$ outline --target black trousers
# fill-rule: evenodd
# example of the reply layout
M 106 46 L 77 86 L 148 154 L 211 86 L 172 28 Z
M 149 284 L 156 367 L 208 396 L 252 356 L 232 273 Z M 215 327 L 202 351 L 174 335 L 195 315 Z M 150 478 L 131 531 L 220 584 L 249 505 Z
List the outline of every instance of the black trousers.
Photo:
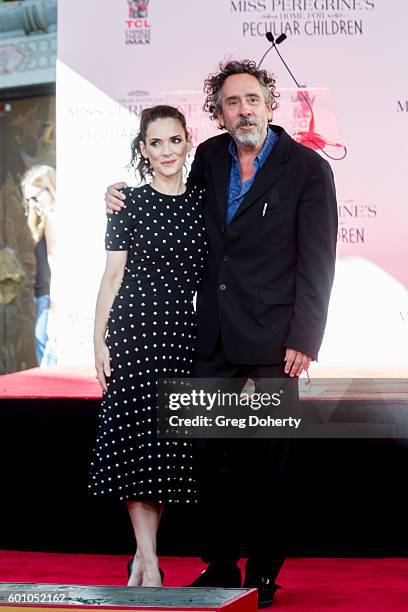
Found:
M 289 475 L 290 460 L 293 456 L 294 440 L 286 438 L 219 439 L 209 438 L 194 440 L 200 495 L 200 532 L 202 536 L 202 558 L 205 562 L 222 561 L 236 561 L 242 556 L 248 556 L 253 569 L 263 575 L 276 576 L 285 558 L 287 535 L 287 503 L 290 484 Z M 210 358 L 195 360 L 194 377 L 218 379 L 237 379 L 234 391 L 240 392 L 248 378 L 254 379 L 256 392 L 259 379 L 286 378 L 284 364 L 264 365 L 246 365 L 230 363 L 224 353 L 220 336 Z M 228 390 L 232 391 L 229 383 Z

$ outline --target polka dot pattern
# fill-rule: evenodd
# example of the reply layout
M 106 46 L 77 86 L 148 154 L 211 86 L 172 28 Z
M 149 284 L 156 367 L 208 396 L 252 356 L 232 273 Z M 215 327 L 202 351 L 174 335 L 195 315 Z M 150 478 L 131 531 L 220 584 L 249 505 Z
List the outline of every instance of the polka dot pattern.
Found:
M 205 194 L 195 186 L 181 196 L 163 195 L 149 186 L 123 189 L 126 194 L 126 206 L 117 213 L 108 216 L 105 244 L 107 250 L 128 250 L 128 255 L 122 284 L 112 306 L 108 321 L 107 342 L 110 352 L 112 374 L 108 381 L 108 389 L 101 404 L 96 442 L 92 455 L 90 469 L 89 490 L 92 495 L 111 496 L 124 500 L 147 500 L 169 503 L 194 503 L 197 498 L 193 469 L 191 442 L 187 440 L 158 440 L 156 432 L 157 378 L 191 376 L 196 343 L 196 315 L 193 305 L 193 299 L 201 277 L 207 252 L 202 206 Z

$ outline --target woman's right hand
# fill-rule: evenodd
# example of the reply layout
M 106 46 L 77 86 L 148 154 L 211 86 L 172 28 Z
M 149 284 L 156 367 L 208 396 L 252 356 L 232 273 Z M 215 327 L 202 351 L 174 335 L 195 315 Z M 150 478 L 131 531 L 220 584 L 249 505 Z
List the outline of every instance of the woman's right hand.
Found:
M 124 201 L 127 197 L 121 192 L 119 190 L 128 186 L 125 182 L 119 182 L 112 185 L 108 186 L 105 196 L 106 211 L 108 214 L 112 214 L 116 211 L 120 211 L 124 205 Z
M 95 355 L 95 368 L 97 373 L 96 377 L 101 386 L 104 393 L 107 391 L 106 377 L 110 377 L 111 373 L 110 362 L 110 358 L 109 349 L 104 341 L 99 343 L 95 343 L 94 347 Z

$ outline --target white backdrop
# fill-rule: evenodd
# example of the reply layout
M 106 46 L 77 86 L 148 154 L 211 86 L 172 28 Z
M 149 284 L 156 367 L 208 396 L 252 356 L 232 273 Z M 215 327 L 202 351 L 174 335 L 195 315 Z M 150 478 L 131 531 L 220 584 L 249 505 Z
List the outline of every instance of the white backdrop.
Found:
M 132 137 L 137 129 L 137 114 L 144 106 L 165 101 L 181 106 L 192 128 L 195 144 L 215 132 L 215 126 L 201 112 L 203 80 L 216 69 L 219 61 L 230 57 L 260 59 L 269 44 L 263 35 L 269 30 L 276 36 L 283 31 L 289 38 L 279 49 L 301 83 L 305 85 L 316 116 L 315 131 L 327 140 L 347 144 L 348 154 L 344 160 L 331 162 L 336 178 L 340 221 L 337 271 L 325 341 L 314 373 L 352 375 L 397 375 L 408 374 L 408 232 L 407 191 L 405 184 L 408 156 L 408 90 L 403 63 L 408 51 L 405 25 L 408 19 L 408 4 L 403 0 L 176 0 L 168 1 L 87 0 L 59 0 L 57 88 L 58 256 L 59 363 L 68 364 L 92 363 L 92 324 L 96 294 L 104 264 L 103 240 L 105 223 L 103 196 L 107 183 L 122 179 L 136 183 L 126 170 Z M 293 133 L 310 123 L 287 73 L 273 50 L 263 65 L 276 74 L 282 102 L 273 120 Z M 327 146 L 327 153 L 338 157 L 342 150 Z

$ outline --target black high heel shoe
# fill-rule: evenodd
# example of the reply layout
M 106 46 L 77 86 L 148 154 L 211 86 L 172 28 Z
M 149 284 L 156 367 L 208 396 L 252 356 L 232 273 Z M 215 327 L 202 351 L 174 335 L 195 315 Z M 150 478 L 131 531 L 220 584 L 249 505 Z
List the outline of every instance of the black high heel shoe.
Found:
M 132 559 L 128 561 L 127 566 L 128 575 L 128 579 L 130 579 L 131 573 L 132 573 L 133 559 Z M 164 572 L 159 566 L 159 572 L 161 577 L 162 583 L 164 579 Z

